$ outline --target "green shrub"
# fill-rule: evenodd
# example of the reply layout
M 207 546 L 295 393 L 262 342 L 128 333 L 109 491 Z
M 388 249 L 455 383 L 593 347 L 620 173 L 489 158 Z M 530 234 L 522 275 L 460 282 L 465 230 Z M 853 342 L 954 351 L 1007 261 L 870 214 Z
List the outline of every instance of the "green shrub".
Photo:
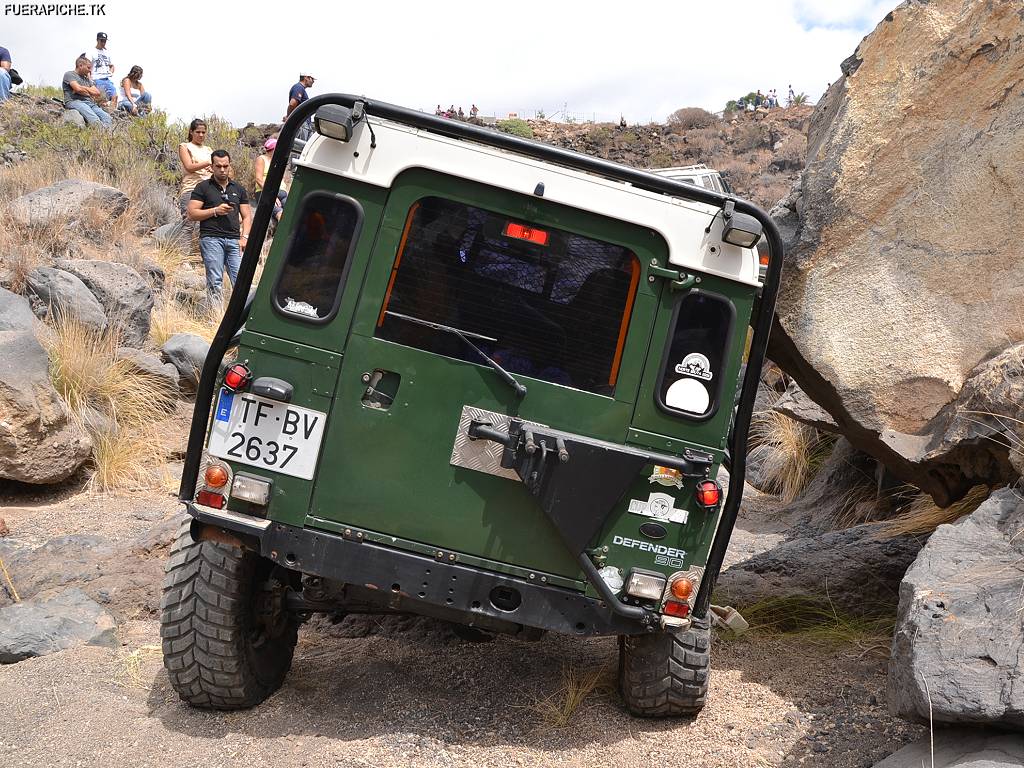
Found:
M 529 124 L 524 120 L 515 118 L 497 121 L 496 126 L 499 130 L 505 133 L 524 138 L 533 138 L 533 131 Z
M 691 107 L 678 109 L 668 117 L 668 124 L 677 130 L 688 130 L 698 128 L 706 128 L 714 125 L 719 121 L 716 116 L 704 109 Z

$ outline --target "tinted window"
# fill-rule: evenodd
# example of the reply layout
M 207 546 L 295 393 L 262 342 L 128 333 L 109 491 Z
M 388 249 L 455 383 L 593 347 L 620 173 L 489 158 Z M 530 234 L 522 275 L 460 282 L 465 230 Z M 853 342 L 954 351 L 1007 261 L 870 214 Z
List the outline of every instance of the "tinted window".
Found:
M 385 301 L 379 316 L 376 336 L 445 356 L 480 364 L 480 358 L 459 337 L 402 319 L 401 315 L 460 329 L 469 334 L 476 345 L 510 372 L 601 394 L 613 393 L 640 271 L 638 258 L 627 248 L 566 231 L 539 225 L 445 199 L 425 198 L 416 203 L 409 212 Z
M 357 202 L 347 196 L 315 193 L 305 198 L 299 215 L 299 219 L 288 246 L 284 264 L 274 290 L 275 303 L 281 311 L 313 320 L 324 320 L 334 312 L 351 253 L 357 241 L 362 218 L 362 211 Z
M 692 291 L 681 299 L 676 308 L 670 339 L 666 351 L 658 393 L 659 405 L 672 412 L 697 417 L 708 415 L 714 411 L 721 388 L 721 380 L 733 314 L 732 305 L 726 299 L 698 291 Z

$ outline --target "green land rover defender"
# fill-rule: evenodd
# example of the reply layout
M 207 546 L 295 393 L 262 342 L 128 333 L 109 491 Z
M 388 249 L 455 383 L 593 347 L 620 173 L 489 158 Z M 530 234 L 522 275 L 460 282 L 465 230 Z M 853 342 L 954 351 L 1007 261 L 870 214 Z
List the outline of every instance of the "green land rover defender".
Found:
M 294 110 L 278 143 L 297 152 L 293 185 L 257 289 L 250 292 L 275 198 L 290 156 L 275 153 L 233 293 L 201 375 L 179 494 L 191 518 L 168 559 L 162 606 L 163 655 L 172 684 L 185 701 L 200 708 L 235 709 L 256 705 L 281 686 L 291 664 L 299 624 L 313 613 L 413 613 L 450 621 L 466 636 L 504 633 L 535 640 L 546 631 L 619 637 L 621 695 L 628 711 L 645 717 L 696 713 L 706 701 L 710 659 L 709 602 L 741 501 L 747 433 L 780 278 L 782 255 L 778 231 L 762 209 L 729 195 L 479 127 L 353 96 L 314 97 Z M 762 280 L 755 244 L 764 235 L 769 245 L 769 266 Z M 292 139 L 309 118 L 316 128 L 304 146 Z

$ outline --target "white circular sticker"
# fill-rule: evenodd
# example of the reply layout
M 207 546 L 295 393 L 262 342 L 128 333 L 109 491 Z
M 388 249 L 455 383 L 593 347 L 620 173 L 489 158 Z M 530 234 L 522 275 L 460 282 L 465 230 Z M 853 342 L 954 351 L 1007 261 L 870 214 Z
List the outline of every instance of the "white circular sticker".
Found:
M 691 378 L 682 378 L 670 385 L 665 396 L 665 404 L 669 407 L 695 414 L 702 414 L 707 411 L 710 403 L 710 397 L 707 389 L 701 382 Z

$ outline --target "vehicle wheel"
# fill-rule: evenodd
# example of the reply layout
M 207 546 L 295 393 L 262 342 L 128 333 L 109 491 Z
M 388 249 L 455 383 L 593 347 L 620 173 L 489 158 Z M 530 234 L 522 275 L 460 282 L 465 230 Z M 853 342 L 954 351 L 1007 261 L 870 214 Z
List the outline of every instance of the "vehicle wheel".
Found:
M 166 568 L 161 607 L 161 633 L 164 664 L 173 687 L 184 701 L 199 708 L 229 710 L 248 708 L 258 704 L 280 687 L 289 669 L 297 639 L 298 620 L 285 609 L 286 586 L 275 578 L 275 565 L 257 554 L 214 541 L 192 542 L 187 522 L 173 545 Z
M 631 714 L 643 717 L 671 717 L 695 714 L 703 708 L 708 690 L 710 669 L 710 621 L 706 618 L 702 620 L 695 620 L 688 630 L 677 632 L 660 632 L 642 635 L 620 637 L 619 684 L 624 703 Z

